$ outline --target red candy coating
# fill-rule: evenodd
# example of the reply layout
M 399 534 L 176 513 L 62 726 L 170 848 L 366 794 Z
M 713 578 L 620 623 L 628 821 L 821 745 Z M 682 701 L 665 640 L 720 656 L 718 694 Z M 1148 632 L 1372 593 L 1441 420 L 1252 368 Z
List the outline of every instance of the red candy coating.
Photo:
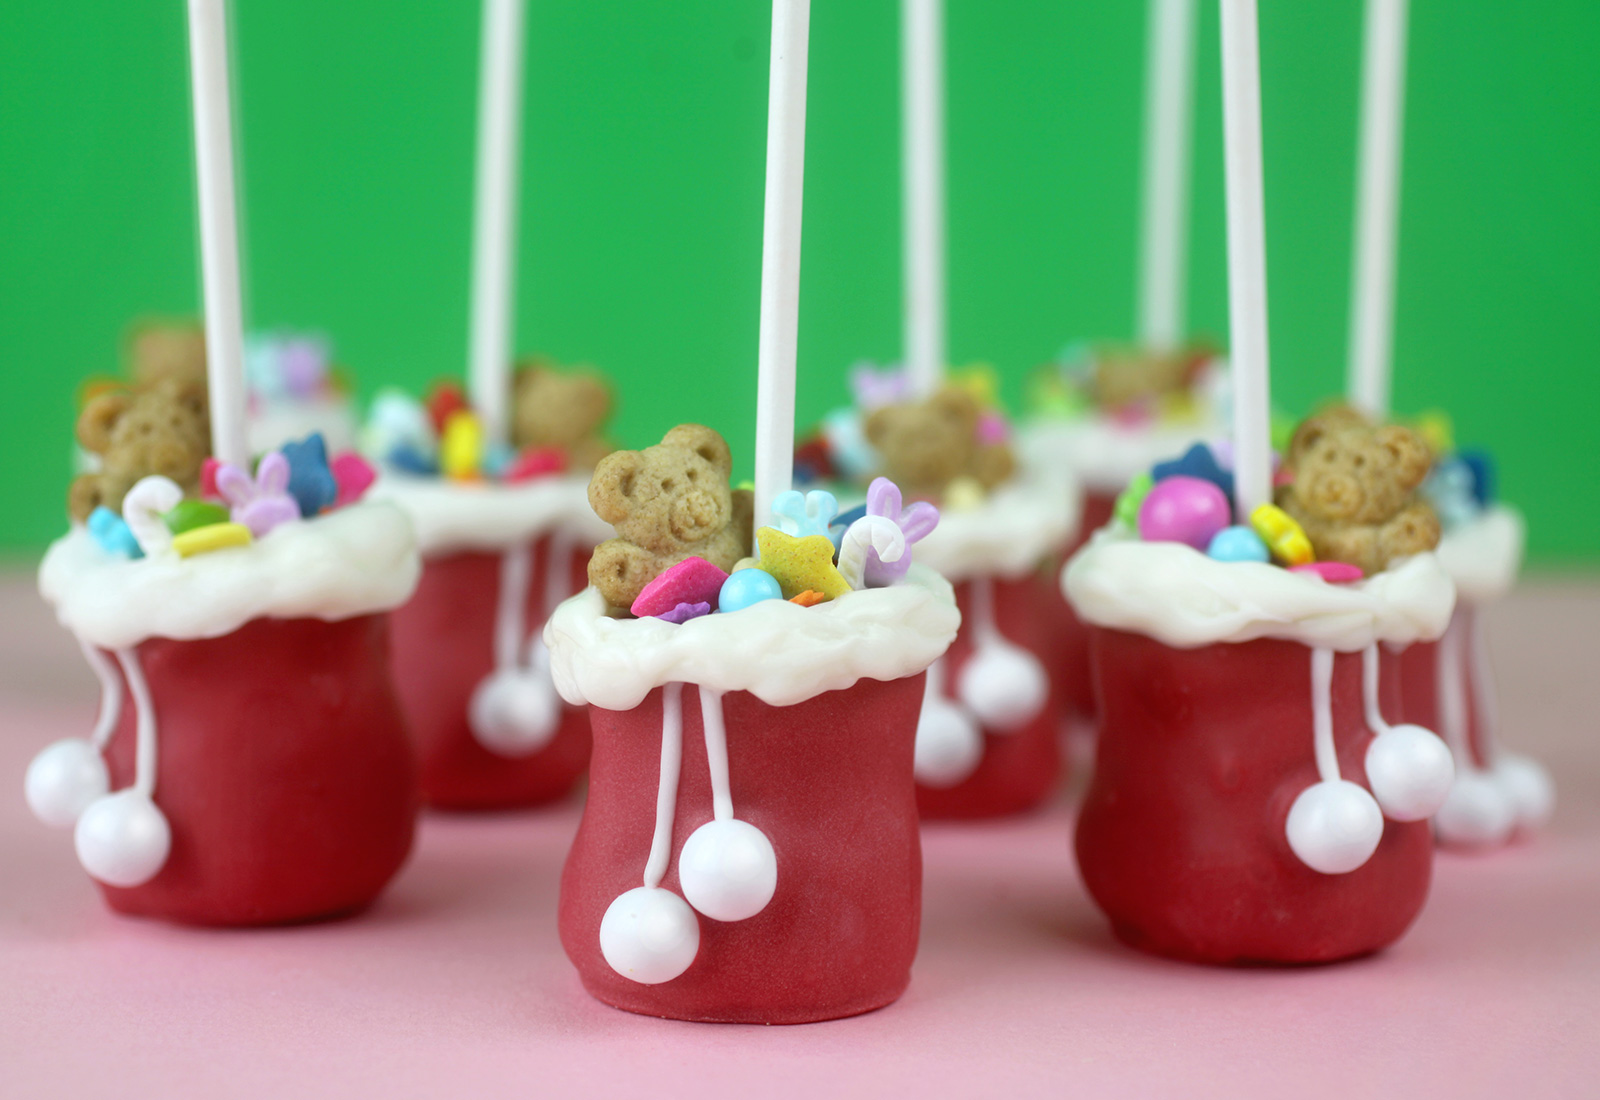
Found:
M 924 680 L 921 674 L 891 682 L 866 680 L 789 707 L 772 707 L 743 691 L 723 696 L 734 815 L 762 830 L 774 846 L 778 870 L 776 893 L 763 911 L 746 920 L 726 924 L 700 916 L 700 952 L 685 974 L 659 985 L 641 985 L 614 972 L 600 953 L 599 926 L 606 909 L 620 894 L 641 884 L 655 822 L 661 749 L 662 691 L 658 688 L 630 712 L 590 708 L 595 740 L 588 800 L 562 879 L 558 920 L 562 943 L 591 995 L 628 1011 L 680 1019 L 754 1023 L 800 1023 L 859 1014 L 891 1003 L 907 987 L 920 923 L 921 860 L 912 772 L 915 729 Z M 683 687 L 683 759 L 669 868 L 662 886 L 679 893 L 677 857 L 691 833 L 713 816 L 697 688 Z
M 1045 620 L 1045 664 L 1052 681 L 1052 688 L 1064 711 L 1082 719 L 1092 719 L 1097 712 L 1090 663 L 1089 628 L 1077 618 L 1061 587 L 1061 572 L 1066 562 L 1088 539 L 1091 534 L 1110 521 L 1114 513 L 1115 496 L 1097 492 L 1087 492 L 1084 497 L 1078 538 L 1064 552 L 1059 560 L 1040 577 L 1042 593 L 1036 610 Z
M 393 663 L 396 687 L 420 755 L 422 796 L 431 807 L 461 810 L 505 809 L 546 804 L 569 795 L 587 763 L 589 751 L 588 721 L 584 709 L 563 706 L 561 724 L 550 744 L 527 757 L 509 758 L 490 752 L 475 739 L 467 716 L 473 692 L 494 667 L 493 640 L 500 576 L 501 555 L 487 552 L 460 552 L 427 559 L 417 591 L 407 604 L 393 612 Z M 525 620 L 531 629 L 545 620 L 541 602 L 550 551 L 549 538 L 536 540 Z M 571 553 L 569 590 L 576 592 L 586 584 L 587 550 Z
M 1415 919 L 1428 895 L 1433 845 L 1428 824 L 1386 821 L 1380 847 L 1365 865 L 1347 874 L 1325 875 L 1309 869 L 1293 855 L 1284 832 L 1292 800 L 1315 781 L 1309 648 L 1274 638 L 1178 651 L 1142 635 L 1094 629 L 1093 656 L 1103 710 L 1095 773 L 1078 820 L 1076 846 L 1081 877 L 1120 938 L 1142 949 L 1187 960 L 1214 963 L 1321 963 L 1367 954 L 1395 942 Z M 1331 696 L 1335 738 L 1343 778 L 1365 785 L 1364 756 L 1372 737 L 1363 719 L 1360 653 L 1336 655 Z M 1381 692 L 1386 714 L 1399 715 L 1399 664 L 1393 654 L 1382 655 Z
M 417 803 L 415 762 L 388 670 L 388 621 L 382 614 L 337 621 L 257 619 L 220 638 L 183 641 L 148 639 L 136 648 L 151 691 L 158 727 L 158 771 L 154 799 L 172 827 L 171 856 L 153 880 L 135 888 L 100 887 L 110 907 L 122 912 L 202 925 L 253 925 L 303 921 L 354 912 L 372 902 L 402 865 L 411 847 Z M 134 704 L 129 696 L 107 754 L 113 789 L 133 784 L 136 744 Z
M 972 775 L 951 787 L 917 786 L 917 802 L 923 819 L 976 819 L 997 817 L 1028 811 L 1042 805 L 1057 789 L 1063 768 L 1060 740 L 1063 703 L 1053 685 L 1042 708 L 1027 724 L 1007 733 L 984 732 L 984 752 Z M 1033 653 L 1043 661 L 1050 657 L 1038 578 L 1030 575 L 1015 580 L 993 579 L 996 626 L 1007 640 Z M 956 700 L 960 673 L 972 656 L 971 585 L 964 581 L 954 586 L 963 624 L 946 655 L 945 696 Z

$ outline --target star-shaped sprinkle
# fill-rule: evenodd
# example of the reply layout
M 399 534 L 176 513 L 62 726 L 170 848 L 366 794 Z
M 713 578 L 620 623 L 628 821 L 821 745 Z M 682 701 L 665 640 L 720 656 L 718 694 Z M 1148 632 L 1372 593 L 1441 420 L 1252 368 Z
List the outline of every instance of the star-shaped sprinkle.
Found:
M 760 567 L 778 580 L 784 599 L 790 599 L 808 590 L 818 592 L 830 600 L 852 590 L 833 562 L 833 544 L 827 535 L 793 536 L 772 527 L 761 527 L 757 533 Z

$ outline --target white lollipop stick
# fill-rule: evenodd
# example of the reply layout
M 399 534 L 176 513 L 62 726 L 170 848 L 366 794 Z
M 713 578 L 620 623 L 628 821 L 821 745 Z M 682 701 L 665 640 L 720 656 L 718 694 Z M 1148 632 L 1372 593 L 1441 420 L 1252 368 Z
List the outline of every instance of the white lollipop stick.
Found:
M 1139 312 L 1139 337 L 1145 347 L 1163 351 L 1178 347 L 1184 339 L 1189 185 L 1196 0 L 1149 0 L 1149 35 L 1146 59 L 1145 132 Z
M 1347 389 L 1350 402 L 1376 419 L 1389 414 L 1392 367 L 1394 298 L 1404 104 L 1404 85 L 1408 0 L 1367 0 L 1366 11 L 1357 195 Z
M 838 568 L 845 581 L 854 589 L 862 589 L 865 584 L 864 575 L 870 551 L 876 551 L 881 561 L 886 563 L 897 561 L 906 553 L 907 545 L 904 533 L 897 523 L 887 517 L 866 515 L 851 524 L 842 537 Z
M 482 23 L 468 382 L 471 403 L 482 423 L 486 439 L 493 444 L 506 442 L 508 427 L 509 370 L 514 336 L 514 306 L 516 215 L 523 87 L 525 0 L 484 0 Z
M 754 513 L 758 517 L 771 517 L 774 498 L 791 488 L 793 476 L 794 420 L 805 130 L 809 0 L 774 0 L 773 4 L 758 356 Z
M 220 460 L 248 470 L 242 305 L 237 227 L 225 0 L 188 0 L 191 72 L 199 209 L 202 279 L 212 453 Z
M 943 0 L 902 0 L 901 11 L 904 350 L 913 392 L 922 397 L 939 389 L 946 366 L 946 293 Z
M 1221 0 L 1227 241 L 1235 459 L 1236 509 L 1239 521 L 1247 525 L 1254 508 L 1271 501 L 1270 400 L 1268 349 L 1267 296 L 1258 44 L 1256 0 Z

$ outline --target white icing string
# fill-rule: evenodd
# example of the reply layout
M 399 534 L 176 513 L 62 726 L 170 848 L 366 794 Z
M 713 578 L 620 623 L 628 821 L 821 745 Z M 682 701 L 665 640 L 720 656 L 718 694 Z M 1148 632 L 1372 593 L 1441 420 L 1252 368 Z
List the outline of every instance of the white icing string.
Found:
M 1461 631 L 1461 617 L 1452 618 L 1436 648 L 1436 688 L 1439 719 L 1444 738 L 1456 760 L 1456 765 L 1461 774 L 1479 771 L 1471 753 L 1467 732 L 1466 687 L 1463 681 L 1463 653 Z
M 998 629 L 995 619 L 992 577 L 978 576 L 971 579 L 970 585 L 972 618 L 975 637 L 975 648 L 981 649 L 1004 643 L 1004 639 Z
M 725 725 L 720 693 L 701 685 L 699 689 L 704 734 L 713 800 L 713 816 L 716 821 L 733 820 L 734 814 L 731 792 Z
M 540 608 L 540 625 L 529 634 L 525 643 L 526 653 L 525 662 L 528 667 L 539 671 L 548 677 L 551 658 L 542 636 L 542 624 L 571 592 L 568 574 L 573 547 L 571 538 L 563 533 L 556 533 L 551 536 L 547 545 L 547 557 L 543 601 Z
M 1312 700 L 1316 762 L 1321 781 L 1337 783 L 1341 778 L 1334 738 L 1331 701 L 1331 684 L 1334 665 L 1334 652 L 1329 648 L 1317 647 L 1312 649 L 1311 660 Z
M 1370 730 L 1379 736 L 1393 729 L 1382 716 L 1379 699 L 1380 671 L 1378 646 L 1374 643 L 1363 650 L 1363 698 L 1366 722 Z
M 665 876 L 670 858 L 682 753 L 681 682 L 671 682 L 663 687 L 662 703 L 663 707 L 661 760 L 656 823 L 643 880 L 645 888 L 658 887 Z
M 99 713 L 90 740 L 96 750 L 103 751 L 107 745 L 121 715 L 122 699 L 122 682 L 115 665 L 103 652 L 79 636 L 78 641 L 87 662 L 98 679 L 101 690 Z
M 134 788 L 147 798 L 153 798 L 156 782 L 158 759 L 158 733 L 155 713 L 148 686 L 135 649 L 122 649 L 117 651 L 117 657 L 122 667 L 135 705 L 137 739 Z
M 1466 620 L 1468 635 L 1468 652 L 1472 697 L 1477 719 L 1478 749 L 1486 769 L 1493 769 L 1500 754 L 1497 738 L 1498 720 L 1498 707 L 1485 637 L 1476 608 L 1469 606 L 1459 606 L 1457 614 Z
M 524 609 L 531 580 L 532 556 L 530 545 L 525 542 L 509 548 L 502 554 L 494 638 L 495 666 L 498 671 L 516 668 L 525 637 Z

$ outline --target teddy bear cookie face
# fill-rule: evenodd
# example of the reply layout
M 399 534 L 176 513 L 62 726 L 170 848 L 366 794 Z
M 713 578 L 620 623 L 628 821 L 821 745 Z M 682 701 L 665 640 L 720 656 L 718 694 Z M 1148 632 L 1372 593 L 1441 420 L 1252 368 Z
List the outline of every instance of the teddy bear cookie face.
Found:
M 1356 413 L 1341 408 L 1309 419 L 1297 429 L 1287 459 L 1294 481 L 1278 491 L 1279 504 L 1303 525 L 1318 559 L 1350 562 L 1371 574 L 1386 568 L 1392 559 L 1435 548 L 1441 533 L 1437 517 L 1415 492 L 1427 475 L 1431 460 L 1427 445 L 1418 432 L 1398 425 L 1373 426 Z
M 966 391 L 948 387 L 923 401 L 885 406 L 874 411 L 865 422 L 866 436 L 883 461 L 884 475 L 913 494 L 939 495 L 957 478 L 970 477 L 990 489 L 1011 475 L 1015 465 L 1007 444 L 979 442 L 981 411 L 975 399 Z
M 1190 352 L 1109 351 L 1096 359 L 1092 382 L 1094 402 L 1102 408 L 1113 411 L 1158 400 L 1168 395 L 1183 392 L 1190 384 L 1200 361 Z
M 603 439 L 602 428 L 612 412 L 612 395 L 601 377 L 586 371 L 561 372 L 539 362 L 521 365 L 515 376 L 513 390 L 512 437 L 516 447 L 546 447 L 560 449 L 566 456 L 571 466 L 591 469 L 611 448 Z
M 91 400 L 81 412 L 76 431 L 81 445 L 100 458 L 100 469 L 75 479 L 69 497 L 69 509 L 74 519 L 83 520 L 98 505 L 119 511 L 126 492 L 141 478 L 157 474 L 170 478 L 191 494 L 198 489 L 201 467 L 211 447 L 205 386 L 201 382 L 167 378 L 135 391 L 103 394 Z
M 726 571 L 749 553 L 752 510 L 748 493 L 730 491 L 731 455 L 725 440 L 714 430 L 698 425 L 681 425 L 668 432 L 661 443 L 641 451 L 616 451 L 601 460 L 589 485 L 589 501 L 598 516 L 615 527 L 618 536 L 600 545 L 591 558 L 588 577 L 612 606 L 629 608 L 645 585 L 666 568 L 692 555 L 706 559 Z
M 128 334 L 126 351 L 130 372 L 136 386 L 145 386 L 168 380 L 190 383 L 204 383 L 206 371 L 206 353 L 204 329 L 198 325 L 172 322 L 155 322 L 138 325 Z

